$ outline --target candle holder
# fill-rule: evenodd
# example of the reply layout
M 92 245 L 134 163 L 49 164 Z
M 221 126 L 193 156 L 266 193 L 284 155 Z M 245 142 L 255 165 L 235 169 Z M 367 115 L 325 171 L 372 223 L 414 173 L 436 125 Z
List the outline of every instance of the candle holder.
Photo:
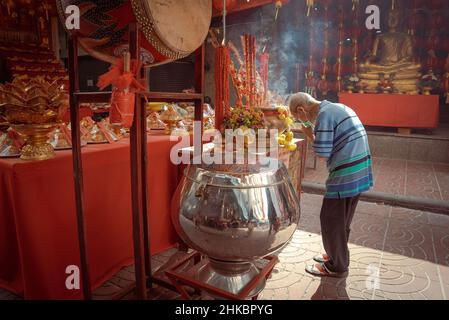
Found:
M 55 154 L 53 146 L 48 142 L 48 135 L 57 127 L 57 123 L 51 123 L 47 124 L 30 124 L 12 125 L 12 127 L 19 135 L 23 137 L 26 142 L 22 149 L 20 158 L 23 160 L 35 160 L 40 161 L 49 159 L 54 158 Z

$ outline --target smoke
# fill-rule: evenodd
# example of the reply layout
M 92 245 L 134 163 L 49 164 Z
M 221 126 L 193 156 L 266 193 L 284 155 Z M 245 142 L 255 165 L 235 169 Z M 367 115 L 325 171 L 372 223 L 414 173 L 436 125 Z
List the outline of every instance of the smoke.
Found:
M 301 73 L 298 75 L 303 78 L 308 65 L 309 57 L 309 37 L 308 26 L 310 22 L 309 18 L 305 16 L 305 8 L 302 1 L 291 1 L 282 7 L 279 14 L 278 20 L 274 22 L 275 10 L 273 5 L 267 5 L 252 12 L 247 12 L 227 25 L 227 37 L 228 41 L 232 41 L 241 52 L 240 36 L 247 33 L 255 35 L 257 40 L 258 48 L 258 54 L 265 52 L 270 54 L 269 67 L 269 90 L 279 95 L 284 96 L 295 91 L 298 76 L 297 71 L 297 63 L 301 66 Z M 318 48 L 324 48 L 324 34 L 325 24 L 321 19 L 314 17 L 313 22 L 315 31 L 313 35 L 315 43 Z M 319 63 L 322 57 L 318 56 L 313 59 Z
M 280 36 L 279 41 L 272 41 L 270 51 L 269 78 L 269 86 L 270 90 L 279 95 L 283 96 L 289 93 L 289 89 L 294 81 L 289 81 L 289 73 L 293 70 L 295 70 L 295 65 L 302 59 L 298 54 L 298 40 L 297 42 L 298 33 L 293 30 L 286 30 Z

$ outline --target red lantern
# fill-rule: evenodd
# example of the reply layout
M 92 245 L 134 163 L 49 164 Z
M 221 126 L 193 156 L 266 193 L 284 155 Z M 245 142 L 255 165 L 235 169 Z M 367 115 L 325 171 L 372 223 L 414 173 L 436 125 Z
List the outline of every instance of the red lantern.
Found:
M 229 11 L 230 11 L 236 8 L 238 3 L 238 0 L 226 0 L 226 10 Z M 222 0 L 213 0 L 213 8 L 218 11 L 221 12 L 223 11 L 223 5 L 224 1 Z
M 119 90 L 114 90 L 112 94 L 110 114 L 110 122 L 114 124 L 120 124 L 126 128 L 131 128 L 133 122 L 134 116 L 135 98 L 135 94 L 132 92 L 126 92 Z
M 352 73 L 353 65 L 351 62 L 346 62 L 342 64 L 342 76 L 345 75 L 347 75 Z
M 449 95 L 449 71 L 448 71 L 444 74 L 443 79 L 443 87 L 442 85 L 443 92 L 445 95 L 445 96 Z
M 332 43 L 331 43 L 328 49 L 329 57 L 338 57 L 339 47 L 338 42 L 334 42 Z
M 422 9 L 426 4 L 428 0 L 414 0 L 414 8 L 417 9 Z
M 328 7 L 332 4 L 332 0 L 319 0 L 318 2 L 322 4 L 323 7 Z
M 433 10 L 438 10 L 442 9 L 442 8 L 445 4 L 446 0 L 430 0 L 426 1 L 426 3 L 429 8 Z
M 318 83 L 317 88 L 318 86 L 318 90 L 324 95 L 322 96 L 327 96 L 327 95 L 330 90 L 329 82 L 325 79 L 321 79 Z
M 441 48 L 443 51 L 448 52 L 449 52 L 449 37 L 446 36 L 443 40 L 442 38 L 441 44 L 442 42 Z

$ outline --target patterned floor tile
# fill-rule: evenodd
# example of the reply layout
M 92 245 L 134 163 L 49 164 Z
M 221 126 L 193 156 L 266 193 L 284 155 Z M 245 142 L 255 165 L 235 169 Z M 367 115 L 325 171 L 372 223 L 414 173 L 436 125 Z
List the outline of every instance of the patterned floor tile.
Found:
M 417 259 L 434 263 L 436 262 L 435 258 L 433 242 L 432 230 L 431 226 L 406 220 L 393 218 L 390 220 L 389 229 L 386 238 L 385 246 L 384 250 L 390 253 L 396 254 L 414 259 Z
M 449 164 L 433 164 L 433 166 L 438 185 L 439 185 L 441 193 L 443 200 L 449 200 Z
M 20 300 L 21 298 L 5 290 L 0 288 L 0 301 L 3 300 Z
M 390 213 L 390 207 L 382 204 L 373 203 L 369 202 L 359 202 L 356 212 L 357 216 L 364 214 L 382 218 L 386 218 L 389 217 Z
M 373 172 L 375 183 L 374 190 L 391 194 L 405 195 L 422 198 L 436 200 L 449 200 L 449 164 L 401 160 L 397 159 L 373 158 Z M 328 172 L 325 163 L 318 162 L 316 170 L 308 164 L 305 174 L 305 181 L 315 183 L 324 184 L 328 176 Z
M 449 228 L 445 227 L 440 227 L 434 226 L 432 229 L 433 233 L 433 237 L 436 257 L 436 261 L 438 265 L 441 281 L 446 284 L 449 284 Z
M 310 277 L 304 276 L 300 277 L 299 277 L 298 281 L 288 287 L 289 297 L 290 300 L 301 300 L 305 299 L 305 295 L 309 294 L 309 296 L 313 294 L 316 290 L 316 284 L 317 280 Z
M 95 290 L 94 294 L 93 295 L 94 300 L 108 300 L 112 299 L 115 295 L 120 293 L 122 288 L 114 284 L 113 281 L 115 280 L 115 276 L 114 279 L 110 280 L 110 281 L 99 288 Z
M 406 177 L 406 162 L 399 160 L 387 159 L 383 159 L 382 163 L 377 167 L 377 172 L 375 172 L 375 190 L 381 192 L 393 194 L 398 194 L 403 195 L 405 191 Z
M 356 245 L 350 242 L 349 246 L 350 254 L 351 266 L 358 265 L 368 266 L 372 265 L 379 266 L 382 255 L 382 251 L 361 246 Z
M 394 281 L 390 280 L 388 282 L 381 280 L 379 288 L 376 292 L 376 294 L 383 296 L 389 299 L 398 300 L 441 300 L 445 299 L 442 291 L 442 287 L 438 281 L 434 281 L 427 279 L 415 277 L 411 277 L 408 275 L 404 275 L 404 277 L 399 278 Z
M 449 215 L 436 214 L 432 213 L 428 213 L 428 218 L 429 224 L 433 225 L 434 226 L 441 227 L 449 229 Z
M 440 187 L 437 180 L 432 163 L 427 162 L 423 162 L 407 161 L 407 172 L 406 195 L 411 196 L 424 198 L 429 199 L 438 200 L 442 200 L 442 196 L 440 191 Z
M 449 300 L 449 284 L 444 283 L 442 284 L 445 296 L 444 297 L 445 300 Z
M 401 224 L 406 225 L 413 223 L 422 224 L 428 224 L 429 222 L 429 217 L 428 213 L 421 211 L 405 208 L 398 207 L 395 207 L 391 208 L 391 218 L 399 220 L 401 220 Z
M 418 211 L 361 202 L 353 222 L 349 246 L 351 254 L 350 268 L 348 277 L 343 279 L 315 277 L 305 272 L 306 265 L 311 264 L 315 255 L 323 252 L 319 216 L 322 196 L 303 194 L 301 223 L 287 246 L 277 253 L 280 261 L 276 266 L 259 298 L 265 300 L 277 300 L 281 299 L 296 300 L 321 300 L 332 299 L 349 300 L 432 299 L 449 299 L 449 217 Z M 130 266 L 123 269 L 102 286 L 95 291 L 95 299 L 110 299 L 134 280 L 134 267 Z M 178 293 L 156 286 L 150 292 L 150 298 L 156 300 L 181 299 Z M 177 251 L 173 249 L 152 258 L 153 269 L 158 269 Z M 10 300 L 18 298 L 0 289 L 0 300 Z M 130 292 L 124 299 L 136 299 L 135 292 Z M 204 295 L 202 299 L 213 299 L 209 295 Z M 382 160 L 379 164 L 384 164 L 389 162 Z
M 388 223 L 387 219 L 366 215 L 361 215 L 355 214 L 353 222 L 351 226 L 351 231 L 349 241 L 350 243 L 369 248 L 378 250 L 382 250 Z

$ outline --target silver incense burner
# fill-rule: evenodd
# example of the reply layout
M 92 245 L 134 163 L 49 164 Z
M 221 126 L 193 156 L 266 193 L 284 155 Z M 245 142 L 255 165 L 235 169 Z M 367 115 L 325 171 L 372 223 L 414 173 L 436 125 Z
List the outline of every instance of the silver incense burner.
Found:
M 196 271 L 195 277 L 208 284 L 237 295 L 259 271 L 254 264 L 254 261 L 269 255 L 284 247 L 289 241 L 297 228 L 300 215 L 300 207 L 298 195 L 292 184 L 285 165 L 280 161 L 269 158 L 254 165 L 241 164 L 225 165 L 190 165 L 187 169 L 174 197 L 172 219 L 176 230 L 185 243 L 209 258 L 209 263 Z M 256 296 L 266 286 L 264 281 L 249 296 Z

